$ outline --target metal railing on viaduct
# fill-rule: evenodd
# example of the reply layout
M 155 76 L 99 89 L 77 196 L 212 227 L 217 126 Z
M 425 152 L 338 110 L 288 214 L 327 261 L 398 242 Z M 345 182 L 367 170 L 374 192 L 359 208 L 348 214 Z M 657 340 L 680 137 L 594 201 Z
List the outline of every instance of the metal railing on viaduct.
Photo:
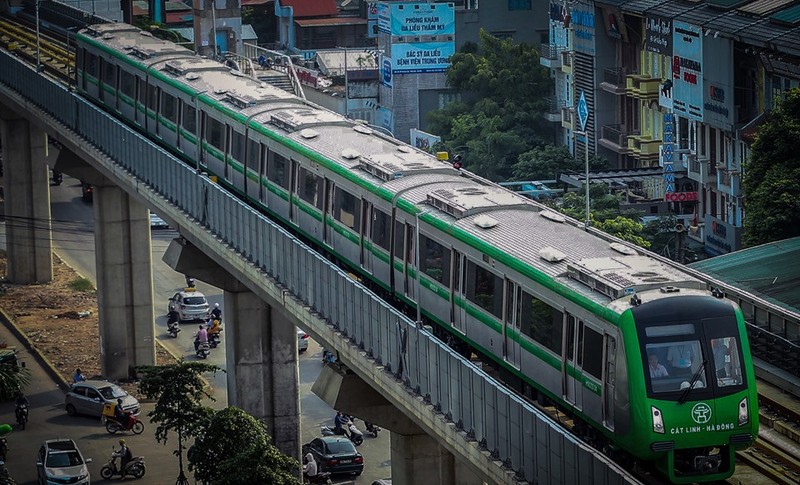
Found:
M 488 476 L 507 482 L 518 480 L 536 483 L 585 483 L 608 484 L 636 482 L 629 474 L 578 440 L 432 336 L 277 225 L 124 124 L 61 85 L 41 75 L 8 53 L 0 50 L 0 101 L 26 111 L 20 114 L 38 122 L 49 133 L 79 141 L 97 150 L 103 165 L 127 191 L 131 187 L 153 207 L 157 199 L 166 216 L 192 224 L 220 244 L 220 253 L 234 251 L 242 266 L 250 268 L 254 284 L 282 294 L 288 308 L 306 314 L 300 318 L 313 334 L 331 339 L 323 344 L 336 349 L 356 348 L 357 373 L 384 392 L 406 396 L 404 403 L 421 403 L 400 409 L 422 421 L 443 423 L 434 427 L 438 440 L 463 441 L 449 448 L 459 450 L 473 448 L 486 457 Z M 474 460 L 475 454 L 460 457 Z M 374 370 L 359 373 L 357 368 Z

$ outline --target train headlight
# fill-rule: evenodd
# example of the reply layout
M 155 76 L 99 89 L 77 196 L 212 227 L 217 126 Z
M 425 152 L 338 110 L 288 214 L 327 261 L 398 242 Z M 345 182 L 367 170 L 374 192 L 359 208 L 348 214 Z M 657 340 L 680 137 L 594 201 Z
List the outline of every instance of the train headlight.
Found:
M 743 398 L 740 402 L 738 408 L 738 425 L 743 426 L 749 422 L 749 410 L 748 405 L 747 398 Z
M 651 411 L 653 423 L 653 431 L 664 435 L 665 431 L 662 412 L 657 408 L 651 405 Z

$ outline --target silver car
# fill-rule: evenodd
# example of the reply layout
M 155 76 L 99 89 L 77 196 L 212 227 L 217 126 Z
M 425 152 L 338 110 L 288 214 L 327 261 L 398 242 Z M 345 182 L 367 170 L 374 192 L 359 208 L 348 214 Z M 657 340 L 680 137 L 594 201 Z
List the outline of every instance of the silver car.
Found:
M 74 441 L 70 439 L 45 440 L 39 451 L 36 464 L 39 483 L 48 485 L 63 484 L 90 485 L 90 476 L 87 464 L 93 461 L 89 459 L 84 459 Z
M 205 296 L 200 292 L 196 290 L 187 288 L 183 291 L 177 292 L 174 296 L 169 299 L 168 313 L 174 310 L 178 313 L 179 321 L 207 321 L 209 318 L 209 305 Z
M 88 380 L 73 384 L 67 394 L 65 400 L 65 407 L 68 414 L 72 416 L 80 414 L 82 415 L 101 416 L 104 405 L 108 404 L 116 405 L 118 399 L 123 399 L 123 411 L 139 414 L 140 406 L 138 400 L 116 385 L 107 381 L 97 380 Z

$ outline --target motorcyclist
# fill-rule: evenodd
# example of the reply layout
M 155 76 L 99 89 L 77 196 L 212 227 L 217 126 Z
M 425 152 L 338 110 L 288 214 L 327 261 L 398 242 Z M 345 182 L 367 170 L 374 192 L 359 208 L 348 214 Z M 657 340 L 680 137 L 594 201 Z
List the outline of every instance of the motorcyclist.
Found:
M 196 352 L 198 350 L 200 343 L 208 343 L 208 333 L 204 325 L 200 324 L 198 331 L 195 335 L 194 347 Z
M 122 403 L 124 401 L 120 398 L 119 398 L 116 405 L 114 409 L 114 413 L 115 417 L 120 423 L 123 428 L 127 430 L 128 426 L 129 414 L 124 411 Z
M 222 310 L 220 309 L 220 305 L 219 303 L 215 303 L 214 308 L 211 312 L 211 319 L 214 320 L 220 320 L 221 322 Z
M 334 419 L 334 430 L 333 430 L 336 434 L 341 435 L 349 436 L 347 429 L 349 420 L 347 418 L 342 412 L 338 411 Z
M 168 325 L 172 325 L 179 322 L 179 315 L 176 309 L 171 309 L 167 315 L 168 320 L 167 321 Z
M 85 376 L 82 372 L 80 368 L 76 368 L 75 374 L 73 376 L 73 381 L 76 383 L 84 381 L 86 381 L 86 377 Z
M 211 324 L 207 331 L 208 337 L 210 341 L 213 336 L 218 336 L 221 331 L 220 319 L 216 318 L 211 320 Z
M 131 461 L 132 457 L 132 453 L 130 449 L 126 444 L 125 439 L 120 439 L 119 442 L 120 446 L 119 450 L 113 453 L 113 456 L 121 458 L 120 470 L 123 475 L 127 464 Z
M 29 407 L 29 402 L 26 396 L 20 391 L 16 393 L 15 404 L 16 402 L 15 415 L 18 422 L 20 421 L 20 417 L 23 408 Z
M 316 477 L 318 474 L 318 467 L 316 461 L 311 453 L 307 453 L 304 458 L 305 458 L 306 463 L 303 467 L 303 472 L 306 477 Z

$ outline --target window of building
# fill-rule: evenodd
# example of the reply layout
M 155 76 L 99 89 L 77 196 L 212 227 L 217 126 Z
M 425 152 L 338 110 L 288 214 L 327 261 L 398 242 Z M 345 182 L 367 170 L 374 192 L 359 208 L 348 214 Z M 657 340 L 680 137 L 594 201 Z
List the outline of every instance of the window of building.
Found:
M 373 217 L 371 238 L 373 242 L 386 251 L 390 251 L 391 235 L 391 217 L 382 211 L 376 208 L 373 208 Z
M 272 157 L 268 169 L 268 178 L 274 183 L 283 188 L 288 190 L 290 185 L 290 179 L 288 171 L 288 166 L 289 162 L 288 159 L 274 152 L 271 152 Z
M 715 176 L 717 171 L 716 164 L 720 161 L 719 157 L 718 142 L 718 130 L 714 128 L 709 128 L 709 154 L 708 175 Z
M 185 129 L 192 134 L 196 134 L 196 112 L 195 108 L 191 105 L 184 102 L 183 105 L 183 115 L 182 124 Z
M 162 106 L 161 115 L 169 121 L 173 123 L 177 123 L 178 114 L 177 107 L 177 99 L 173 96 L 167 93 L 163 93 L 162 98 Z
M 300 166 L 299 171 L 297 192 L 301 199 L 314 206 L 318 209 L 322 210 L 323 206 L 323 179 L 312 172 Z
M 337 186 L 336 186 L 334 200 L 334 218 L 349 228 L 356 232 L 360 232 L 360 200 L 353 195 Z
M 477 10 L 479 7 L 479 0 L 464 0 L 464 3 L 465 9 L 470 10 Z
M 121 93 L 130 98 L 135 98 L 135 77 L 131 74 L 121 69 L 120 74 L 120 89 Z
M 467 261 L 467 288 L 466 296 L 468 300 L 494 315 L 497 319 L 502 317 L 503 291 L 503 280 L 488 270 L 478 265 L 471 261 Z
M 214 147 L 221 151 L 224 150 L 224 130 L 225 126 L 224 124 L 209 116 L 207 119 L 207 127 L 206 140 Z
M 240 133 L 235 130 L 231 130 L 231 134 L 230 155 L 233 159 L 241 162 L 244 161 L 244 152 L 245 142 L 244 135 Z
M 523 291 L 521 297 L 521 313 L 520 328 L 523 333 L 534 340 L 560 355 L 562 348 L 563 313 L 544 302 Z
M 584 372 L 598 379 L 601 379 L 602 367 L 603 339 L 602 334 L 581 323 L 582 333 L 582 338 L 580 342 L 581 348 L 581 360 L 580 364 Z
M 521 10 L 532 10 L 532 0 L 508 0 L 508 11 Z
M 437 242 L 423 235 L 420 235 L 420 271 L 424 274 L 449 288 L 450 286 L 450 267 L 451 255 L 450 250 Z
M 678 117 L 678 123 L 679 147 L 681 149 L 690 149 L 689 133 L 690 129 L 688 119 L 682 117 Z
M 439 93 L 439 109 L 444 109 L 450 104 L 457 101 L 461 101 L 461 94 L 457 92 L 453 92 L 447 91 L 449 92 L 445 92 Z

